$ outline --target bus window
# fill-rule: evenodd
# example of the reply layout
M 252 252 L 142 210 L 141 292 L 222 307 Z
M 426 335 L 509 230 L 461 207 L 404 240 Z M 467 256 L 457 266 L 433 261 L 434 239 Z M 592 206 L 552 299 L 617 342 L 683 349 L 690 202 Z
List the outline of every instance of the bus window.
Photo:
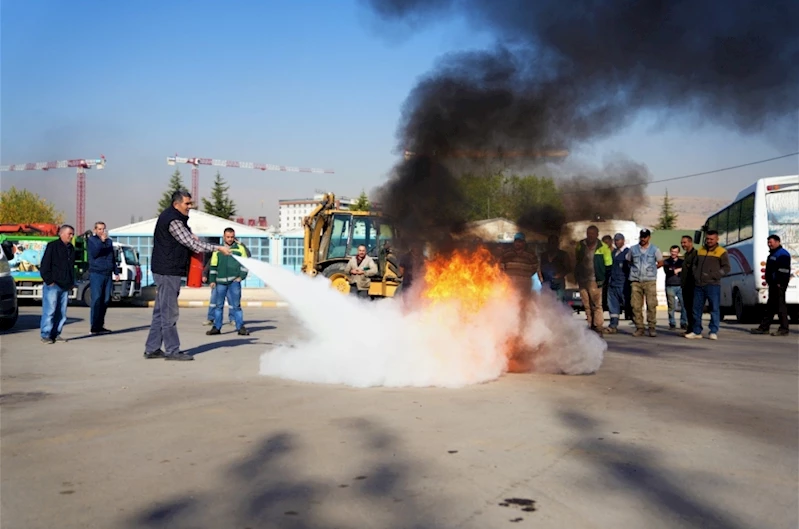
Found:
M 728 214 L 729 208 L 728 208 L 718 214 L 718 219 L 717 221 L 718 225 L 717 230 L 719 239 L 718 244 L 722 246 L 722 247 L 727 245 L 727 224 Z
M 754 212 L 755 196 L 753 194 L 742 199 L 741 204 L 739 242 L 750 238 L 753 236 Z
M 741 202 L 739 201 L 728 208 L 727 237 L 726 245 L 736 244 L 739 240 L 740 215 L 741 207 Z

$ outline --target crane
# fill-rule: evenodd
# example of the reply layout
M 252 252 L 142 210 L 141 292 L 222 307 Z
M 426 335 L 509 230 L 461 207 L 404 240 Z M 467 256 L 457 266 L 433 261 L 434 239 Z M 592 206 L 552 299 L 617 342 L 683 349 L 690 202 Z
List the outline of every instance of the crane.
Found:
M 102 155 L 97 159 L 75 159 L 45 162 L 38 162 L 0 166 L 0 172 L 5 171 L 49 170 L 67 168 L 76 168 L 77 174 L 77 193 L 76 216 L 76 234 L 84 233 L 85 223 L 86 169 L 104 169 L 106 162 L 106 157 Z
M 199 166 L 204 165 L 234 168 L 253 169 L 265 171 L 308 172 L 308 173 L 331 174 L 335 172 L 331 169 L 323 169 L 296 167 L 270 164 L 247 162 L 224 160 L 212 158 L 202 158 L 196 157 L 190 158 L 175 156 L 167 157 L 167 165 L 186 164 L 192 165 L 192 196 L 195 200 L 199 200 Z

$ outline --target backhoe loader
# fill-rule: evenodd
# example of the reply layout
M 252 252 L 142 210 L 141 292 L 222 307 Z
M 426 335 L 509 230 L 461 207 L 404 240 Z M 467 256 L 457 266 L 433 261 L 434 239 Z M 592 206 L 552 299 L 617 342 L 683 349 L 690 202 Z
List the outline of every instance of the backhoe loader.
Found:
M 372 278 L 369 294 L 372 298 L 393 297 L 401 283 L 399 276 L 398 257 L 393 253 L 392 242 L 396 235 L 388 220 L 379 213 L 367 211 L 354 211 L 339 209 L 334 194 L 329 193 L 324 195 L 319 205 L 303 220 L 304 232 L 304 254 L 302 272 L 311 276 L 321 274 L 330 280 L 332 287 L 344 294 L 349 294 L 350 286 L 344 270 L 349 259 L 357 253 L 358 246 L 362 245 L 366 246 L 368 255 L 373 258 L 378 265 L 378 275 Z

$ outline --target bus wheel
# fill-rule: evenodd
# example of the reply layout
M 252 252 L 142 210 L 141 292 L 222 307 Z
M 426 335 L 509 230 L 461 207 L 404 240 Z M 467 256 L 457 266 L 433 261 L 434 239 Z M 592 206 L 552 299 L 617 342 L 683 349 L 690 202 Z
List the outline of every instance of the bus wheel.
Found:
M 84 289 L 82 297 L 82 301 L 87 307 L 91 307 L 91 287 L 88 287 Z
M 737 322 L 743 324 L 748 323 L 752 323 L 755 318 L 755 311 L 753 308 L 745 306 L 740 291 L 735 288 L 734 295 L 734 309 Z

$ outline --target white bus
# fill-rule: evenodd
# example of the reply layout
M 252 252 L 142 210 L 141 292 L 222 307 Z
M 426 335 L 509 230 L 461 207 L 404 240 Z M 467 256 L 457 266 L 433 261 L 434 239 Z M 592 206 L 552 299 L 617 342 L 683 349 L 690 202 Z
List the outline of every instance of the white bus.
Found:
M 731 272 L 721 280 L 720 305 L 722 314 L 734 314 L 739 323 L 758 321 L 768 298 L 768 290 L 764 277 L 765 267 L 769 252 L 767 245 L 767 237 L 772 234 L 780 236 L 782 245 L 791 255 L 791 276 L 786 296 L 790 318 L 795 322 L 799 316 L 799 175 L 762 178 L 740 192 L 732 203 L 709 217 L 702 229 L 695 238 L 695 242 L 704 241 L 704 233 L 709 230 L 718 230 L 719 244 L 728 251 Z

